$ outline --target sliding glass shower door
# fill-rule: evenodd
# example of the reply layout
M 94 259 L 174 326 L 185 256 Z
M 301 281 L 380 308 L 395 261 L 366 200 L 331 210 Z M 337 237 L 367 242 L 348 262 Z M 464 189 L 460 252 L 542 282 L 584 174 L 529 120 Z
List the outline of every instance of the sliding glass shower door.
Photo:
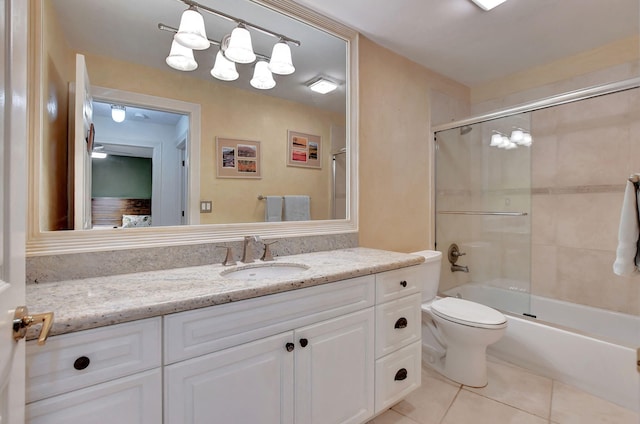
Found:
M 530 113 L 516 115 L 436 132 L 436 191 L 436 249 L 443 252 L 443 264 L 440 287 L 440 293 L 469 299 L 505 311 L 526 315 L 530 312 L 531 186 L 531 143 L 536 141 L 530 135 Z

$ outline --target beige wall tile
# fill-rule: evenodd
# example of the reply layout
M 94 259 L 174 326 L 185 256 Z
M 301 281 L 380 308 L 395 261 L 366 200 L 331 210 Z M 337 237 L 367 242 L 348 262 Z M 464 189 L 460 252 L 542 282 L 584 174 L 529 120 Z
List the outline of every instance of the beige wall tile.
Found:
M 532 251 L 531 274 L 531 294 L 551 298 L 555 298 L 556 294 L 557 276 L 557 247 L 554 245 L 538 244 L 532 244 Z
M 557 221 L 556 204 L 555 196 L 543 194 L 544 195 L 534 195 L 532 197 L 531 219 L 532 243 L 537 244 L 554 244 L 556 240 Z
M 623 193 L 595 193 L 593 194 L 570 194 L 553 196 L 556 200 L 556 240 L 557 246 L 615 251 L 617 244 L 617 237 Z M 625 178 L 620 178 L 624 182 Z

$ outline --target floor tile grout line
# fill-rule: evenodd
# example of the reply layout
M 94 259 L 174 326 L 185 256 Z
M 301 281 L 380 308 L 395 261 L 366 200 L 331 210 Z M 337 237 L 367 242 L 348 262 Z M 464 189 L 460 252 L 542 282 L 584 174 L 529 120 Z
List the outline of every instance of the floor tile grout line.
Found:
M 447 416 L 452 407 L 458 398 L 458 397 L 462 390 L 463 386 L 459 385 L 456 393 L 439 422 L 439 424 L 442 424 Z
M 468 389 L 463 384 L 462 389 L 470 393 L 475 394 L 484 398 L 512 408 L 525 413 L 532 416 L 548 420 L 550 420 L 551 408 L 549 408 L 549 412 L 545 415 L 539 415 L 533 412 L 526 410 L 514 405 L 509 404 L 505 402 L 491 397 Z M 551 393 L 552 396 L 552 390 Z
M 548 418 L 550 424 L 552 421 L 553 402 L 555 387 L 556 389 L 556 380 L 554 379 L 552 379 L 552 384 L 550 397 L 549 404 L 550 405 L 549 410 L 549 416 Z

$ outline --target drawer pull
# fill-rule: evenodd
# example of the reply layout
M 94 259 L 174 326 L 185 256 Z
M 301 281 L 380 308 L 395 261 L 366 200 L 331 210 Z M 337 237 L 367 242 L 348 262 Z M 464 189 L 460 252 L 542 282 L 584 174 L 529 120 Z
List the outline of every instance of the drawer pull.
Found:
M 81 356 L 74 361 L 74 365 L 73 365 L 76 370 L 83 370 L 87 368 L 90 364 L 90 360 L 89 358 L 85 356 Z
M 308 340 L 306 338 L 302 338 L 301 340 L 300 338 L 300 344 L 303 348 L 307 346 L 308 344 Z
M 404 368 L 400 368 L 402 369 L 398 370 L 395 376 L 394 380 L 397 381 L 401 381 L 406 379 L 407 377 L 407 370 Z
M 288 351 L 286 352 L 291 352 L 293 351 L 295 347 L 294 343 L 288 342 L 290 343 L 286 343 L 285 348 Z
M 407 327 L 408 323 L 406 318 L 402 317 L 396 321 L 394 328 L 397 329 L 403 329 Z
M 400 280 L 400 284 L 401 286 L 406 288 L 407 286 L 407 282 L 406 280 L 402 280 L 401 282 Z

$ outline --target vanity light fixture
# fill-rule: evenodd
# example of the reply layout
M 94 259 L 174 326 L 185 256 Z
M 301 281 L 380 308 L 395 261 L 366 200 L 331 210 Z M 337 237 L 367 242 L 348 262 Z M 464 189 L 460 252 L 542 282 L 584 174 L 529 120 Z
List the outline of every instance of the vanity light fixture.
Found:
M 276 83 L 274 79 L 266 61 L 261 60 L 256 63 L 254 71 L 253 77 L 250 81 L 251 86 L 257 89 L 265 90 L 275 87 Z
M 532 137 L 529 132 L 526 131 L 521 128 L 514 128 L 510 137 L 508 137 L 498 131 L 494 130 L 489 144 L 492 147 L 505 148 L 503 149 L 509 150 L 522 146 L 528 147 L 532 145 Z
M 126 116 L 126 107 L 122 105 L 111 104 L 111 116 L 114 122 L 120 123 L 124 121 Z
M 485 11 L 488 11 L 498 6 L 506 1 L 507 0 L 472 0 L 474 3 Z
M 287 75 L 292 74 L 295 70 L 291 57 L 290 43 L 300 47 L 300 41 L 294 39 L 211 8 L 191 0 L 178 0 L 189 7 L 183 12 L 178 29 L 159 23 L 158 29 L 174 32 L 174 37 L 170 53 L 165 62 L 172 68 L 182 71 L 191 71 L 196 69 L 198 65 L 194 58 L 193 50 L 205 50 L 212 44 L 220 47 L 213 67 L 210 73 L 213 77 L 225 81 L 232 81 L 237 79 L 239 75 L 236 69 L 236 64 L 251 64 L 257 61 L 253 77 L 250 83 L 253 87 L 261 89 L 269 89 L 275 87 L 275 81 L 272 74 Z M 219 41 L 207 39 L 203 16 L 199 12 L 204 11 L 237 24 L 231 33 L 226 35 Z M 249 29 L 277 38 L 278 42 L 274 46 L 271 58 L 254 52 Z
M 315 79 L 306 85 L 313 91 L 322 94 L 326 94 L 335 90 L 338 86 L 338 84 L 322 77 L 317 79 Z

